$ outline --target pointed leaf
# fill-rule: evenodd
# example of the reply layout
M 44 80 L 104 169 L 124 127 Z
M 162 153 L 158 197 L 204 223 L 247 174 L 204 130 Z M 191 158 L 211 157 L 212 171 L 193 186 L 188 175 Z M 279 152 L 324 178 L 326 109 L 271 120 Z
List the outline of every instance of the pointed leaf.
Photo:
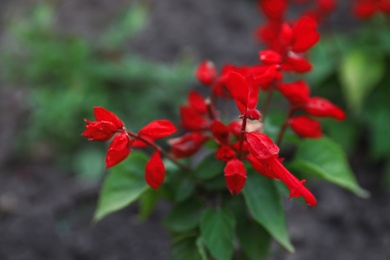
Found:
M 351 191 L 361 197 L 367 197 L 369 196 L 368 192 L 363 189 L 359 186 L 353 173 L 351 170 L 344 152 L 339 145 L 327 137 L 324 137 L 320 139 L 307 139 L 301 143 L 294 159 L 291 163 L 291 166 L 296 170 L 319 177 L 328 181 L 334 183 Z
M 169 213 L 164 220 L 164 225 L 171 231 L 177 232 L 181 232 L 188 231 L 194 228 L 198 225 L 202 210 L 203 210 L 204 204 L 203 202 L 197 199 L 192 198 L 175 205 Z
M 268 232 L 258 224 L 253 221 L 247 220 L 244 222 L 238 223 L 237 232 L 238 239 L 241 247 L 247 257 L 252 260 L 265 260 L 268 255 L 271 243 L 271 238 Z
M 98 207 L 95 213 L 94 220 L 96 222 L 100 220 L 110 213 L 117 211 L 129 205 L 141 196 L 148 188 L 148 187 L 144 179 L 144 170 L 147 160 L 147 156 L 141 152 L 133 152 L 129 158 L 120 164 L 112 168 L 105 181 L 99 197 Z
M 246 204 L 250 213 L 256 222 L 263 226 L 275 240 L 276 240 L 290 252 L 294 252 L 294 248 L 289 239 L 287 230 L 284 210 L 281 201 L 280 195 L 273 180 L 264 177 L 257 173 L 252 168 L 248 168 L 248 180 L 243 192 Z
M 203 214 L 200 223 L 201 236 L 204 243 L 212 256 L 217 260 L 224 260 L 231 259 L 233 254 L 234 248 L 234 237 L 235 219 L 233 214 L 227 209 L 220 209 L 207 209 Z
M 174 242 L 172 246 L 172 260 L 204 260 L 197 244 L 198 238 L 196 234 L 190 233 L 192 234 L 184 234 L 174 240 Z

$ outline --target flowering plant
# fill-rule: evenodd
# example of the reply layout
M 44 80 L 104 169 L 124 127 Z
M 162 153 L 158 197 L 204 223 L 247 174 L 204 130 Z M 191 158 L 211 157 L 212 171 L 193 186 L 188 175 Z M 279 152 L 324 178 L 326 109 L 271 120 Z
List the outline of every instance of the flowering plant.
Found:
M 289 239 L 281 200 L 287 192 L 289 198 L 302 198 L 308 206 L 317 206 L 316 196 L 305 186 L 305 177 L 312 175 L 340 185 L 363 197 L 368 195 L 358 185 L 347 163 L 344 153 L 338 144 L 323 135 L 320 119 L 326 117 L 341 121 L 347 117 L 342 109 L 325 98 L 311 95 L 309 86 L 303 79 L 302 75 L 314 69 L 307 53 L 319 40 L 318 24 L 335 8 L 335 1 L 316 1 L 317 6 L 292 22 L 286 21 L 285 12 L 289 2 L 285 0 L 260 0 L 258 5 L 268 21 L 256 30 L 256 39 L 266 44 L 267 49 L 259 51 L 259 64 L 248 66 L 225 64 L 220 70 L 210 61 L 202 61 L 195 72 L 198 81 L 208 88 L 209 96 L 205 97 L 195 90 L 188 93 L 187 104 L 180 107 L 180 127 L 185 133 L 177 137 L 171 137 L 167 142 L 170 148 L 166 149 L 157 141 L 177 133 L 177 127 L 169 120 L 154 120 L 136 132 L 125 126 L 124 122 L 112 112 L 102 107 L 94 107 L 95 121 L 85 120 L 87 129 L 81 134 L 91 140 L 104 142 L 111 139 L 106 158 L 106 167 L 112 169 L 104 184 L 95 218 L 99 220 L 139 199 L 141 215 L 146 217 L 160 198 L 165 198 L 172 202 L 173 206 L 164 223 L 171 233 L 173 240 L 173 259 L 206 259 L 210 256 L 216 259 L 231 259 L 236 248 L 234 242 L 236 238 L 240 246 L 237 254 L 241 254 L 250 259 L 263 259 L 267 254 L 271 237 L 292 253 L 294 249 Z M 274 94 L 286 98 L 285 118 L 278 127 L 271 121 Z M 279 154 L 283 139 L 298 147 L 295 154 L 287 163 Z M 225 104 L 236 106 L 235 112 L 228 113 L 224 110 Z M 151 156 L 132 149 L 151 149 Z M 200 162 L 194 165 L 190 157 L 200 157 Z

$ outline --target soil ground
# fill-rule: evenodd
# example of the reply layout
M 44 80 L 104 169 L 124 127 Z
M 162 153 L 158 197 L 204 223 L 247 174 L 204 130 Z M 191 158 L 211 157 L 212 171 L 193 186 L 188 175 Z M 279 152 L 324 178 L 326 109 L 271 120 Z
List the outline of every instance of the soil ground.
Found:
M 2 144 L 0 151 L 0 260 L 53 260 L 78 259 L 82 260 L 169 259 L 169 242 L 168 235 L 159 223 L 169 210 L 169 205 L 161 203 L 148 221 L 139 224 L 137 217 L 137 204 L 112 215 L 97 224 L 91 224 L 92 215 L 96 205 L 100 183 L 83 182 L 73 177 L 51 163 L 33 163 L 28 160 L 22 161 L 13 153 L 12 142 L 28 114 L 23 102 L 23 93 L 7 90 L 2 87 L 0 94 L 0 140 Z M 359 199 L 352 194 L 332 185 L 321 182 L 314 183 L 313 190 L 318 199 L 318 207 L 308 208 L 291 201 L 286 202 L 288 223 L 292 241 L 296 248 L 296 254 L 288 254 L 275 244 L 270 259 L 279 260 L 386 260 L 390 258 L 390 195 L 381 191 L 377 167 L 368 165 L 363 148 L 351 159 L 352 165 L 362 186 L 370 191 L 372 195 L 368 200 Z M 258 47 L 251 39 L 253 28 L 261 21 L 254 6 L 254 1 L 214 0 L 173 0 L 151 1 L 151 15 L 149 25 L 128 47 L 146 57 L 161 62 L 172 62 L 181 53 L 191 51 L 198 59 L 210 58 L 220 65 L 226 62 L 241 64 L 256 62 Z M 97 0 L 61 0 L 59 4 L 59 28 L 64 31 L 82 35 L 92 40 L 130 1 L 119 1 Z M 14 1 L 1 1 L 0 8 L 2 22 L 35 1 L 18 0 Z

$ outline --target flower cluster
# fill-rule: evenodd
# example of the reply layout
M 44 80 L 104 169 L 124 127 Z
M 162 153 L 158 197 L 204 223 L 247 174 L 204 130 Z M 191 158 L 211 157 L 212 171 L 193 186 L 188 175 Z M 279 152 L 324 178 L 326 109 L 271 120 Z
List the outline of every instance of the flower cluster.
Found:
M 165 176 L 165 168 L 161 157 L 162 149 L 155 144 L 155 140 L 171 135 L 177 131 L 176 127 L 169 120 L 157 120 L 153 121 L 141 129 L 137 134 L 127 130 L 126 129 L 123 122 L 113 113 L 101 107 L 94 107 L 94 116 L 97 121 L 93 122 L 85 119 L 86 124 L 86 130 L 81 134 L 90 140 L 97 141 L 107 141 L 113 137 L 114 137 L 109 146 L 106 158 L 106 168 L 109 168 L 123 161 L 130 153 L 132 148 L 141 148 L 149 146 L 155 150 L 145 167 L 145 180 L 152 188 L 156 189 L 163 183 Z
M 164 182 L 165 172 L 162 155 L 176 163 L 179 159 L 192 156 L 202 148 L 206 141 L 216 143 L 215 158 L 225 163 L 223 171 L 227 188 L 231 194 L 239 194 L 244 187 L 247 177 L 245 160 L 259 173 L 269 178 L 282 181 L 290 190 L 290 197 L 303 197 L 308 205 L 315 206 L 316 200 L 313 194 L 304 186 L 305 180 L 298 180 L 283 164 L 283 158 L 279 158 L 279 148 L 287 127 L 303 138 L 319 138 L 323 135 L 319 118 L 330 117 L 342 121 L 345 117 L 345 112 L 325 98 L 311 95 L 309 85 L 302 78 L 291 82 L 286 81 L 286 73 L 292 73 L 299 76 L 314 69 L 309 59 L 308 52 L 320 39 L 318 25 L 336 6 L 336 0 L 316 0 L 313 8 L 305 11 L 303 15 L 294 21 L 287 21 L 285 14 L 289 2 L 285 0 L 258 0 L 258 7 L 267 19 L 266 23 L 258 27 L 255 33 L 256 39 L 266 44 L 267 48 L 258 52 L 259 63 L 249 66 L 237 66 L 233 64 L 225 64 L 219 71 L 213 62 L 207 60 L 200 63 L 195 73 L 199 82 L 209 89 L 210 97 L 206 98 L 196 91 L 191 91 L 187 98 L 187 104 L 180 107 L 180 127 L 187 132 L 183 135 L 169 139 L 170 151 L 165 151 L 154 142 L 158 139 L 166 137 L 176 132 L 176 127 L 169 120 L 156 120 L 141 129 L 137 134 L 126 129 L 123 123 L 115 114 L 101 107 L 95 107 L 95 122 L 86 120 L 86 130 L 82 135 L 90 140 L 105 141 L 113 138 L 107 152 L 106 161 L 107 168 L 111 167 L 125 159 L 133 148 L 152 147 L 154 151 L 145 167 L 145 180 L 151 187 L 156 189 Z M 272 95 L 276 91 L 280 92 L 289 105 L 285 120 L 275 141 L 264 133 L 263 122 L 270 104 Z M 229 98 L 235 102 L 238 112 L 237 120 L 227 121 L 227 117 L 218 109 L 221 102 L 226 102 Z M 375 2 L 375 8 L 385 11 L 387 7 L 383 1 L 360 0 L 356 8 L 364 9 Z M 264 103 L 259 110 L 258 103 L 260 95 L 266 95 Z M 304 0 L 293 1 L 300 4 L 310 1 Z

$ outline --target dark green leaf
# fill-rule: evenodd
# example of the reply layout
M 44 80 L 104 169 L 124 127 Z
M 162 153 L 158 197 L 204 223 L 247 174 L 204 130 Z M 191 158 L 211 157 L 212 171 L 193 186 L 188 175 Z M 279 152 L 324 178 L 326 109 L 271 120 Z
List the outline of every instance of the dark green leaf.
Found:
M 139 217 L 143 220 L 145 220 L 151 213 L 155 207 L 158 201 L 159 201 L 160 195 L 159 191 L 157 191 L 153 189 L 147 189 L 141 196 L 139 202 Z
M 289 239 L 286 224 L 284 210 L 281 201 L 280 195 L 273 180 L 264 177 L 257 173 L 252 169 L 248 169 L 248 178 L 243 193 L 248 209 L 255 221 L 264 227 L 271 235 L 277 241 L 289 251 L 293 253 L 294 249 Z
M 340 146 L 327 137 L 324 137 L 320 139 L 306 139 L 299 148 L 294 159 L 291 163 L 290 166 L 301 172 L 314 175 L 345 188 L 353 192 L 360 197 L 368 197 L 368 192 L 362 189 L 358 184 L 349 166 L 348 162 L 344 153 Z
M 234 235 L 235 221 L 234 216 L 229 210 L 220 208 L 218 209 L 208 209 L 203 213 L 200 224 L 201 236 L 203 241 L 210 253 L 215 259 L 220 260 L 226 260 L 231 259 L 233 254 L 234 248 Z
M 249 259 L 254 260 L 261 260 L 266 259 L 269 252 L 271 242 L 271 238 L 268 232 L 258 224 L 255 222 L 247 219 L 245 222 L 238 222 L 237 234 L 240 245 L 245 254 Z
M 216 159 L 214 154 L 210 154 L 205 158 L 202 161 L 197 167 L 194 172 L 194 175 L 198 178 L 202 180 L 207 180 L 212 178 L 218 175 L 218 174 L 223 175 L 224 164 L 221 160 Z
M 143 193 L 149 188 L 144 179 L 144 170 L 147 160 L 147 156 L 141 152 L 133 152 L 129 157 L 129 158 L 112 168 L 105 181 L 99 198 L 98 207 L 95 213 L 94 220 L 96 222 L 100 220 L 110 213 L 117 211 L 129 205 L 137 199 Z
M 191 196 L 195 189 L 195 185 L 194 181 L 190 179 L 185 178 L 177 185 L 176 195 L 175 199 L 177 203 L 181 202 L 185 200 L 189 197 Z
M 189 233 L 191 234 L 184 234 L 179 237 L 175 238 L 172 247 L 172 259 L 175 260 L 204 260 L 201 255 L 197 244 L 198 238 L 196 234 Z
M 192 198 L 175 205 L 167 216 L 164 220 L 164 225 L 170 230 L 176 232 L 181 232 L 188 231 L 194 228 L 198 225 L 199 221 L 204 205 L 202 201 L 198 199 Z

